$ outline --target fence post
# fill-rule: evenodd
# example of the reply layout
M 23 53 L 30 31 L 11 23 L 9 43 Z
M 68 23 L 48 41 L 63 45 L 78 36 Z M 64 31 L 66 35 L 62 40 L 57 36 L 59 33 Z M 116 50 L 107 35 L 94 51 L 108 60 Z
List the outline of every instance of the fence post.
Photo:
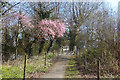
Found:
M 87 71 L 87 54 L 85 52 L 85 64 L 84 62 L 85 66 L 85 75 Z
M 47 58 L 47 53 L 45 51 L 45 64 L 44 62 L 45 66 L 46 68 Z
M 26 66 L 26 56 L 25 54 L 24 65 L 24 69 L 23 80 L 25 80 L 25 76 Z
M 62 55 L 63 53 L 63 45 L 62 47 Z
M 98 59 L 97 64 L 97 80 L 100 80 L 100 61 Z
M 79 48 L 79 57 L 81 57 L 81 52 Z
M 54 57 L 55 50 L 53 50 L 53 55 Z

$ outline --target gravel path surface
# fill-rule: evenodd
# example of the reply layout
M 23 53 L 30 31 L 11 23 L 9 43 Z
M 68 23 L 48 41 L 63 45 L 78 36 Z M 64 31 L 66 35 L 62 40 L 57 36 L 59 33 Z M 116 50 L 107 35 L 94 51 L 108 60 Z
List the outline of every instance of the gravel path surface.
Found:
M 60 55 L 57 61 L 50 71 L 47 73 L 41 76 L 40 78 L 64 78 L 65 69 L 70 57 L 69 53 L 68 55 L 64 54 L 63 54 L 61 55 Z

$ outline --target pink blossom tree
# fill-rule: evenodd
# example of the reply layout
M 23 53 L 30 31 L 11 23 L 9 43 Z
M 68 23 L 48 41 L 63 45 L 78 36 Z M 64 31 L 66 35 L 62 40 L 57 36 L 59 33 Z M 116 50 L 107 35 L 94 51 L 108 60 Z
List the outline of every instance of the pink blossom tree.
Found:
M 35 32 L 37 33 L 35 33 L 38 38 L 39 36 L 40 40 L 41 38 L 48 39 L 52 39 L 52 40 L 56 37 L 62 37 L 65 32 L 65 26 L 63 22 L 61 22 L 63 21 L 58 19 L 54 20 L 50 20 L 44 19 L 37 23 L 39 24 L 36 26 L 35 26 L 29 21 L 31 21 L 33 20 L 27 17 L 27 16 L 22 14 L 21 16 L 20 14 L 21 19 L 24 24 L 32 29 L 32 30 L 35 29 L 36 31 Z
M 18 19 L 18 21 L 20 21 L 22 25 L 21 27 L 19 23 L 19 26 L 18 27 L 22 29 L 22 35 L 23 33 L 22 37 L 24 35 L 23 32 L 25 32 L 26 34 L 26 32 L 32 36 L 29 36 L 29 41 L 32 41 L 32 38 L 37 37 L 40 42 L 43 40 L 54 40 L 56 36 L 57 37 L 62 37 L 65 32 L 65 26 L 63 22 L 61 22 L 63 21 L 58 19 L 52 20 L 50 20 L 44 19 L 37 23 L 39 24 L 35 24 L 35 27 L 34 24 L 31 23 L 32 21 L 33 20 L 26 15 L 21 13 L 17 13 L 13 15 L 10 15 L 7 20 L 12 20 L 10 19 L 14 20 L 12 19 Z M 23 42 L 24 45 L 23 46 L 26 44 L 24 43 Z M 33 35 L 34 33 L 34 36 Z
M 50 45 L 47 50 L 47 54 L 48 53 L 52 45 L 53 41 L 55 38 L 56 37 L 62 37 L 65 32 L 65 26 L 62 21 L 63 20 L 57 20 L 59 19 L 54 20 L 50 20 L 44 19 L 38 23 L 37 29 L 41 31 L 37 31 L 37 32 L 41 32 L 37 34 L 38 37 L 43 38 L 46 40 L 47 39 L 51 40 L 50 41 Z
M 63 35 L 65 32 L 65 25 L 62 23 L 63 22 L 57 19 L 58 20 L 49 20 L 45 19 L 41 21 L 40 21 L 37 27 L 38 29 L 39 31 L 40 29 L 41 34 L 38 34 L 38 36 L 43 37 L 45 39 L 49 38 L 53 40 L 55 37 L 59 37 L 63 36 Z

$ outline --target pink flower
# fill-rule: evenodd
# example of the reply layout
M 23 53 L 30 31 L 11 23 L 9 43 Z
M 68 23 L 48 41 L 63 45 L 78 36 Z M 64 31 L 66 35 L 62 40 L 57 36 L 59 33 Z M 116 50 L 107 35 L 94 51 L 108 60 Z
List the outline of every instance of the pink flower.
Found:
M 45 34 L 51 35 L 49 37 L 52 39 L 54 39 L 56 35 L 58 37 L 64 36 L 63 35 L 65 32 L 65 25 L 62 23 L 63 22 L 57 19 L 58 20 L 49 20 L 43 19 L 45 20 L 40 21 L 38 25 L 38 26 L 40 29 L 41 32 L 42 30 L 42 35 L 47 35 Z M 43 37 L 46 39 L 48 36 L 46 37 L 47 36 Z

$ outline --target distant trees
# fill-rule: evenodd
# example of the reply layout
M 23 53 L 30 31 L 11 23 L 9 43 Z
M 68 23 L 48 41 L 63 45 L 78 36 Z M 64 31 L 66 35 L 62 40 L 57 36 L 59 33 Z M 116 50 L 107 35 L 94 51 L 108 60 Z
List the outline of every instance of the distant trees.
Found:
M 77 35 L 80 33 L 78 32 L 82 30 L 80 29 L 86 22 L 88 18 L 93 12 L 98 10 L 98 5 L 101 5 L 103 3 L 96 3 L 94 4 L 91 2 L 86 3 L 88 2 L 85 3 L 85 2 L 74 3 L 74 2 L 69 5 L 71 5 L 70 9 L 71 13 L 72 16 L 71 16 L 69 24 L 70 23 L 69 33 L 70 45 L 70 50 L 73 50 L 74 49 L 73 45 L 74 46 L 77 44 L 76 39 L 77 39 Z

